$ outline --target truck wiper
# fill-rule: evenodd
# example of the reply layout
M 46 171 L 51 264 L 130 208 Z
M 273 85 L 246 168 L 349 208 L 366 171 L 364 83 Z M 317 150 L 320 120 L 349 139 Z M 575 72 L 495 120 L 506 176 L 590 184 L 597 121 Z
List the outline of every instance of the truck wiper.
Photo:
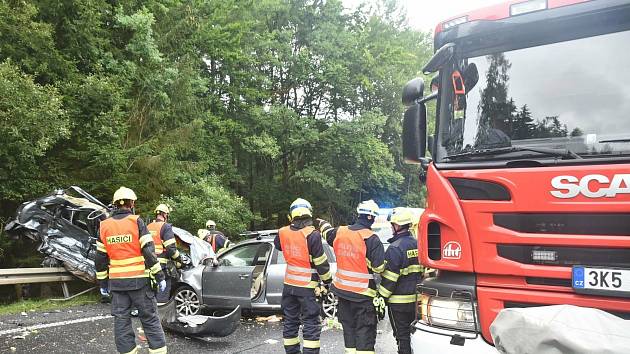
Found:
M 624 138 L 620 139 L 616 139 L 604 140 L 598 141 L 598 143 L 626 143 L 630 142 L 630 138 Z
M 466 157 L 489 156 L 495 156 L 514 152 L 529 151 L 547 155 L 550 156 L 556 156 L 564 158 L 577 159 L 582 159 L 582 157 L 568 149 L 539 148 L 535 147 L 526 147 L 514 146 L 516 147 L 511 147 L 491 149 L 480 149 L 447 156 L 444 159 L 453 160 L 458 160 Z

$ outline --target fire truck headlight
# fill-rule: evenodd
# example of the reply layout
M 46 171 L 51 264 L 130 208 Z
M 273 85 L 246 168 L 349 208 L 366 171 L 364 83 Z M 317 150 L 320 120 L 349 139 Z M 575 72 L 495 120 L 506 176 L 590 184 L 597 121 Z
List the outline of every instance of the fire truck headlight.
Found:
M 466 331 L 475 331 L 477 327 L 474 313 L 475 309 L 471 301 L 436 297 L 426 295 L 422 295 L 419 304 L 420 321 L 428 325 Z

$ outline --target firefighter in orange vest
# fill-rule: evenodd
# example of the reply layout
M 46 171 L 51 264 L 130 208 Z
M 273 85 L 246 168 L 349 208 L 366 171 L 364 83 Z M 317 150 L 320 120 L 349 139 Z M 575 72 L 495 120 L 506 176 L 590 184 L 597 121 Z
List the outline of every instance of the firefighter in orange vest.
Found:
M 114 334 L 117 350 L 121 353 L 137 353 L 139 348 L 136 344 L 130 315 L 132 306 L 138 309 L 140 321 L 149 344 L 149 353 L 166 353 L 167 349 L 164 334 L 157 311 L 155 292 L 150 285 L 150 279 L 154 279 L 159 290 L 163 291 L 166 286 L 165 278 L 155 253 L 153 239 L 143 220 L 134 214 L 134 208 L 137 197 L 130 188 L 121 187 L 114 193 L 113 202 L 116 208 L 111 217 L 101 222 L 95 260 L 96 275 L 100 285 L 101 294 L 112 293 L 112 314 L 114 318 Z
M 320 279 L 325 285 L 332 281 L 328 260 L 323 248 L 321 234 L 313 227 L 311 203 L 298 197 L 291 205 L 289 217 L 291 224 L 280 229 L 274 241 L 275 247 L 283 253 L 287 266 L 285 274 L 282 301 L 282 307 L 284 319 L 283 340 L 286 353 L 320 353 L 320 341 L 321 325 L 319 317 L 320 307 L 316 300 L 315 288 L 319 286 Z M 301 320 L 303 323 L 303 351 L 300 351 L 300 341 L 298 334 Z
M 176 241 L 171 224 L 167 222 L 170 214 L 170 208 L 165 204 L 160 204 L 155 208 L 156 219 L 151 223 L 147 227 L 153 238 L 156 254 L 166 276 L 166 287 L 164 291 L 158 292 L 157 297 L 158 304 L 162 304 L 168 302 L 170 297 L 171 281 L 172 278 L 169 273 L 168 268 L 169 261 L 172 260 L 176 268 L 182 267 L 182 258 L 176 246 Z
M 337 263 L 337 269 L 332 286 L 332 291 L 339 297 L 338 310 L 338 316 L 343 328 L 345 348 L 345 353 L 374 353 L 378 320 L 377 307 L 384 313 L 384 303 L 378 294 L 373 274 L 383 272 L 385 266 L 384 257 L 384 249 L 379 237 L 370 229 L 379 211 L 378 205 L 372 199 L 359 203 L 357 210 L 358 216 L 357 220 L 353 225 L 334 228 L 327 222 L 321 219 L 317 220 L 322 234 L 329 244 L 333 246 Z

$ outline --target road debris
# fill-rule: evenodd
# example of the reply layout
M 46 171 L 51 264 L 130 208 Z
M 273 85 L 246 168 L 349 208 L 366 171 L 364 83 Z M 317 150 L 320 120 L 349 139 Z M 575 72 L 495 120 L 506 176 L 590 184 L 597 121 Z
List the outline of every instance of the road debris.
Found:
M 268 339 L 263 342 L 266 344 L 271 344 L 269 345 L 277 344 L 278 342 L 278 340 L 272 339 Z
M 263 317 L 262 316 L 256 317 L 256 321 L 259 322 L 264 322 L 273 323 L 278 322 L 282 320 L 282 316 L 272 315 L 271 316 Z

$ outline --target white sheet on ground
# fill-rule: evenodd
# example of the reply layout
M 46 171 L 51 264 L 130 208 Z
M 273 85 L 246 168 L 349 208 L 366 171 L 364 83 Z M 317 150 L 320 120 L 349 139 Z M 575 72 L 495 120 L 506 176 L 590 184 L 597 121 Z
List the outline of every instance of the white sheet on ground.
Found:
M 574 353 L 625 354 L 630 353 L 630 321 L 626 320 L 597 309 L 565 305 L 524 308 L 511 308 L 502 310 L 490 327 L 491 334 L 496 347 L 501 353 L 512 354 L 555 354 Z
M 198 315 L 190 315 L 186 316 L 182 316 L 177 318 L 178 321 L 183 323 L 191 327 L 195 327 L 203 324 L 207 321 L 209 317 L 208 316 Z

